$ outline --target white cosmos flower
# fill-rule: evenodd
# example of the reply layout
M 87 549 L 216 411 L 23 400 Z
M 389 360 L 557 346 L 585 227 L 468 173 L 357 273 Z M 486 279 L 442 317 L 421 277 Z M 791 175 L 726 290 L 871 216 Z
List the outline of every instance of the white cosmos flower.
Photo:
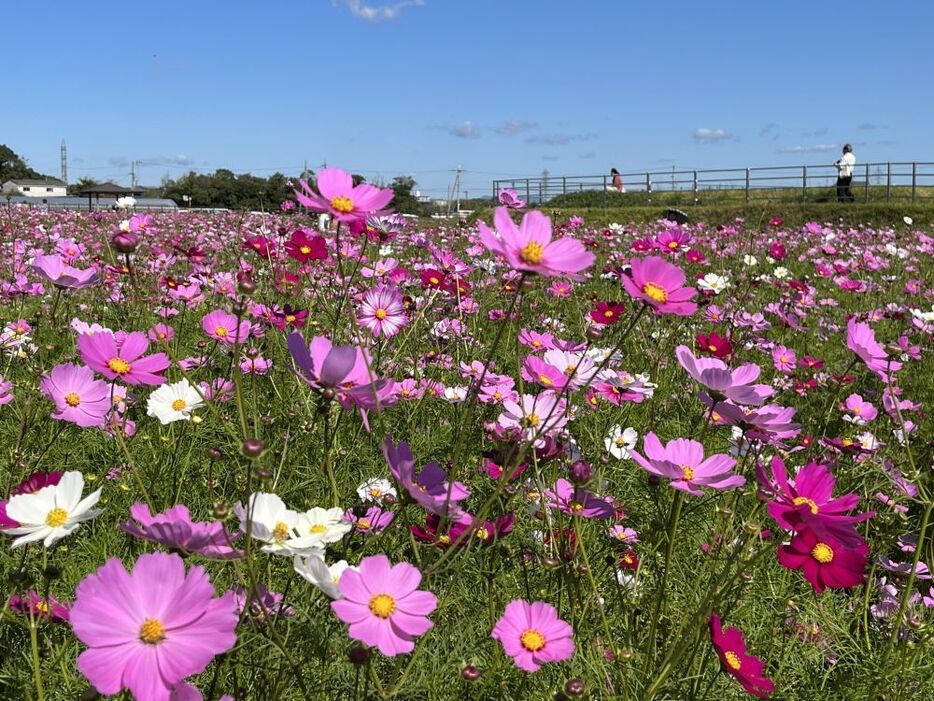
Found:
M 320 549 L 315 549 L 307 556 L 295 556 L 293 563 L 294 570 L 306 580 L 318 588 L 332 599 L 340 599 L 339 583 L 342 575 L 348 569 L 357 571 L 357 567 L 350 566 L 344 559 L 328 566 L 324 559 L 324 551 Z
M 466 399 L 468 388 L 464 386 L 452 386 L 450 387 L 446 387 L 444 391 L 444 396 L 446 400 L 454 403 L 458 403 L 462 402 Z
M 384 478 L 375 477 L 370 479 L 359 485 L 356 491 L 360 499 L 364 501 L 382 502 L 388 496 L 395 498 L 397 494 L 396 490 L 390 481 Z
M 754 267 L 759 263 L 756 257 L 746 254 L 743 259 L 744 264 L 748 267 Z
M 730 285 L 728 277 L 718 275 L 714 273 L 707 273 L 704 277 L 697 281 L 697 287 L 702 290 L 712 292 L 716 295 L 725 290 Z
M 324 548 L 328 544 L 339 541 L 352 529 L 353 524 L 343 520 L 344 510 L 338 507 L 327 509 L 315 507 L 303 513 L 298 514 L 296 529 L 298 533 L 298 537 L 288 540 L 284 545 L 295 555 L 308 555 L 312 550 Z
M 103 511 L 91 508 L 99 501 L 101 494 L 100 488 L 83 499 L 81 497 L 84 485 L 83 475 L 77 471 L 64 472 L 57 485 L 49 485 L 33 493 L 11 496 L 7 504 L 6 510 L 8 517 L 20 523 L 19 527 L 4 530 L 4 534 L 21 536 L 14 540 L 11 547 L 15 548 L 28 543 L 42 540 L 45 547 L 49 547 L 78 528 L 81 522 L 92 519 Z
M 933 305 L 931 311 L 924 311 L 920 309 L 916 309 L 912 308 L 910 312 L 913 317 L 918 319 L 924 322 L 929 322 L 934 321 L 934 307 Z
M 161 386 L 151 394 L 147 402 L 147 415 L 158 419 L 164 425 L 181 420 L 191 420 L 191 411 L 201 407 L 204 403 L 198 392 L 186 378 L 178 382 Z
M 616 425 L 610 431 L 604 441 L 605 446 L 608 452 L 618 460 L 630 459 L 630 452 L 636 445 L 638 438 L 638 434 L 634 428 L 629 427 L 622 431 L 621 425 Z
M 782 266 L 778 266 L 773 270 L 773 274 L 776 279 L 783 280 L 789 277 L 790 273 L 786 267 Z
M 913 220 L 912 218 L 908 216 L 904 216 L 903 219 L 906 225 L 911 226 L 913 225 Z
M 250 534 L 254 538 L 267 544 L 261 548 L 264 552 L 282 555 L 292 554 L 285 546 L 286 541 L 296 537 L 296 530 L 299 520 L 299 514 L 287 508 L 281 498 L 274 494 L 258 492 L 251 495 L 249 514 L 240 503 L 235 505 L 234 512 L 239 518 L 241 531 L 247 532 L 248 520 L 250 524 Z
M 121 209 L 128 209 L 133 207 L 136 205 L 136 201 L 134 197 L 130 196 L 125 196 L 117 199 L 115 205 L 117 207 Z

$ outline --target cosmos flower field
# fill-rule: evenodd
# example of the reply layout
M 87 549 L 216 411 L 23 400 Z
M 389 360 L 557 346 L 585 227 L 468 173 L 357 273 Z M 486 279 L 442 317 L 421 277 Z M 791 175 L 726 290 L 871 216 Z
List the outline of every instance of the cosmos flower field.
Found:
M 918 222 L 883 228 L 816 222 L 793 228 L 781 221 L 596 226 L 578 217 L 554 220 L 505 191 L 497 208 L 473 224 L 421 224 L 392 214 L 391 194 L 331 167 L 271 213 L 42 212 L 13 206 L 0 211 L 3 257 L 0 263 L 0 441 L 4 462 L 0 527 L 4 606 L 0 632 L 0 699 L 67 699 L 597 699 L 925 699 L 934 697 L 932 546 L 934 240 Z

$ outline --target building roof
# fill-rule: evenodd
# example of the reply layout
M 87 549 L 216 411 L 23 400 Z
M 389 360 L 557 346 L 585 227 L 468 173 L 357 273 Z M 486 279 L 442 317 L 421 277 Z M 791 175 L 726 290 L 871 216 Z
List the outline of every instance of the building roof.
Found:
M 7 182 L 12 182 L 21 187 L 24 186 L 56 186 L 65 187 L 66 183 L 56 178 L 48 178 L 44 179 L 13 179 Z
M 78 194 L 81 195 L 130 195 L 141 194 L 144 190 L 137 188 L 127 188 L 116 184 L 112 182 L 108 182 L 99 184 L 80 190 Z

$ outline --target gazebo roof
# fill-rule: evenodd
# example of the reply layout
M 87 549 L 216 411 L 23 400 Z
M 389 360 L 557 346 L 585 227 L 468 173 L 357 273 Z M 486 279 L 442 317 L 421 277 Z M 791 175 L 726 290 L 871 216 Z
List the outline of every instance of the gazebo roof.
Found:
M 77 194 L 82 195 L 138 195 L 144 192 L 141 188 L 129 188 L 118 185 L 112 182 L 107 182 L 83 189 Z

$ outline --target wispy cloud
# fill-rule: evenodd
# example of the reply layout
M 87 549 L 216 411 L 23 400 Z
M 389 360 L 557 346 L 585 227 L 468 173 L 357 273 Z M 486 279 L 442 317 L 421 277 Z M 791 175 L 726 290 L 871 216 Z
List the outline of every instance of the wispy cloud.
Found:
M 510 119 L 505 121 L 495 129 L 497 133 L 508 136 L 512 136 L 536 129 L 540 125 L 536 122 L 514 119 Z
M 864 122 L 856 126 L 857 130 L 869 131 L 873 130 L 886 129 L 888 125 L 881 125 L 876 123 L 868 122 Z
M 778 135 L 779 127 L 778 123 L 769 123 L 762 127 L 759 132 L 759 136 L 763 138 L 771 136 L 774 138 Z
M 476 139 L 480 137 L 482 133 L 480 129 L 472 122 L 468 120 L 450 127 L 447 130 L 449 134 L 458 138 L 467 139 Z
M 559 156 L 555 155 L 543 155 L 541 160 L 548 161 L 557 161 L 559 160 Z
M 575 134 L 555 133 L 538 136 L 528 137 L 524 139 L 524 143 L 539 143 L 549 145 L 567 145 L 576 142 L 585 142 L 593 140 L 597 138 L 597 134 L 590 132 Z
M 697 128 L 694 132 L 694 140 L 700 143 L 716 143 L 724 141 L 730 138 L 731 134 L 726 130 L 722 128 Z
M 834 151 L 841 147 L 836 144 L 816 144 L 812 145 L 796 145 L 779 148 L 776 152 L 782 154 L 793 154 L 814 153 Z
M 123 156 L 113 156 L 108 159 L 109 166 L 118 167 L 130 167 L 132 161 L 136 162 L 137 166 L 189 166 L 194 164 L 194 160 L 188 156 L 183 154 L 173 156 L 167 156 L 129 159 Z
M 378 5 L 365 3 L 360 0 L 344 0 L 344 3 L 352 15 L 356 18 L 371 22 L 377 22 L 391 20 L 395 19 L 403 9 L 407 7 L 424 5 L 424 0 L 405 0 L 389 4 Z

